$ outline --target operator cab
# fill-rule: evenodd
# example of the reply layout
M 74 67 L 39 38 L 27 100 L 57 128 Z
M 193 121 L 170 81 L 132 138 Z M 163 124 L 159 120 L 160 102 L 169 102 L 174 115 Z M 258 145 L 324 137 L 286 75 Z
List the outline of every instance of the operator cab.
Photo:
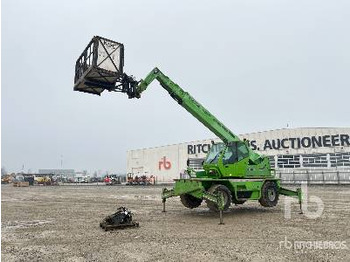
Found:
M 210 177 L 218 177 L 222 176 L 229 177 L 233 177 L 242 176 L 245 170 L 248 163 L 249 151 L 247 146 L 245 142 L 239 141 L 235 141 L 227 144 L 223 143 L 218 143 L 212 145 L 208 154 L 204 162 L 203 167 L 206 172 L 206 175 Z
M 249 156 L 248 148 L 247 147 L 245 143 L 241 142 L 235 142 L 228 144 L 222 159 L 224 165 L 228 164 L 232 164 L 240 161 Z
M 247 147 L 245 143 L 240 141 L 238 142 L 232 142 L 226 145 L 224 143 L 220 143 L 214 144 L 212 145 L 208 154 L 204 162 L 204 164 L 217 164 L 222 154 L 222 160 L 224 165 L 227 164 L 232 164 L 245 158 L 249 156 L 249 152 Z

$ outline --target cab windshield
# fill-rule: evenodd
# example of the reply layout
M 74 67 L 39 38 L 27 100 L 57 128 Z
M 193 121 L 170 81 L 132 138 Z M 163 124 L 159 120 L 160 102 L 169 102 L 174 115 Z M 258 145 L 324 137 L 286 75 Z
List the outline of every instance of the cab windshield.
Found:
M 225 144 L 223 143 L 217 143 L 219 144 L 214 144 L 212 145 L 205 161 L 206 164 L 213 164 L 217 163 L 217 162 L 219 158 L 220 154 L 225 147 Z

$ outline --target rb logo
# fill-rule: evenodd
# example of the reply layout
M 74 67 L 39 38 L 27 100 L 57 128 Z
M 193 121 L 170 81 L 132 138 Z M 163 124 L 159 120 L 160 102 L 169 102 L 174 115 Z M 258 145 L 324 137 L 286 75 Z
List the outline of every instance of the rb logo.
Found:
M 167 170 L 171 169 L 171 163 L 169 160 L 168 162 L 165 156 L 160 160 L 162 161 L 159 161 L 159 170 L 162 170 L 162 166 L 165 170 Z

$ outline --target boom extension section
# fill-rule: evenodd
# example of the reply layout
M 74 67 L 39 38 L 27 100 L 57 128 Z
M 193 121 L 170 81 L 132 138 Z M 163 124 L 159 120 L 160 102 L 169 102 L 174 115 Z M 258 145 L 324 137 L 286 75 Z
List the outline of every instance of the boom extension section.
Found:
M 128 90 L 128 94 L 129 98 L 141 98 L 141 93 L 145 91 L 148 87 L 154 80 L 158 80 L 162 87 L 167 90 L 171 97 L 202 123 L 225 143 L 239 141 L 239 138 L 235 135 L 215 117 L 198 102 L 188 93 L 181 88 L 168 77 L 161 72 L 158 68 L 154 68 L 146 77 L 145 79 L 140 81 L 137 87 L 132 90 Z
M 138 82 L 137 87 L 135 80 L 131 77 L 127 77 L 124 82 L 122 92 L 127 93 L 129 98 L 141 98 L 141 93 L 145 91 L 148 87 L 154 80 L 158 80 L 160 84 L 169 94 L 176 102 L 184 108 L 218 137 L 226 144 L 242 141 L 234 134 L 221 122 L 198 102 L 187 92 L 186 92 L 179 86 L 168 77 L 164 74 L 156 67 L 147 75 L 145 79 Z M 250 147 L 248 147 L 250 159 L 253 162 L 259 163 L 262 161 L 262 157 L 258 154 L 253 151 Z

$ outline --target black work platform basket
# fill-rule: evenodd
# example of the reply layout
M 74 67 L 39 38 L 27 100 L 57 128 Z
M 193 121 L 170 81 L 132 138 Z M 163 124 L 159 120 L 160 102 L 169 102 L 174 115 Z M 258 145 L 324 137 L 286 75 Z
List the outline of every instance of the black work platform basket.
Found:
M 78 91 L 100 95 L 105 89 L 110 91 L 115 88 L 115 84 L 122 78 L 124 61 L 124 48 L 123 44 L 101 37 L 95 35 L 76 62 L 74 84 L 74 91 Z

